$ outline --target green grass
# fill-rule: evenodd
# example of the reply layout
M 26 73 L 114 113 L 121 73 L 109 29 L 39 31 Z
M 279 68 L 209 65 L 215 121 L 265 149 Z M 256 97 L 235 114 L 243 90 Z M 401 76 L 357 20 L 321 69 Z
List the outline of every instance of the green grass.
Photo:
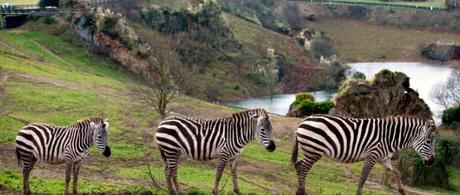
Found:
M 9 3 L 15 5 L 34 5 L 38 4 L 39 0 L 0 0 L 0 4 Z
M 307 23 L 307 27 L 326 32 L 332 39 L 336 48 L 338 49 L 341 59 L 352 62 L 357 61 L 361 62 L 372 61 L 424 61 L 425 59 L 420 55 L 421 47 L 430 43 L 443 42 L 455 42 L 460 43 L 460 37 L 458 33 L 452 32 L 447 32 L 424 30 L 401 28 L 390 26 L 383 26 L 375 25 L 360 21 L 348 19 L 325 19 L 314 22 Z
M 424 7 L 430 7 L 441 8 L 445 8 L 445 1 L 443 0 L 428 0 L 424 2 L 420 2 L 400 1 L 391 1 L 387 2 L 378 0 L 336 0 L 336 1 L 342 1 L 348 2 L 359 3 L 376 3 L 380 4 L 399 5 L 404 5 Z M 330 1 L 335 1 L 333 0 Z
M 96 115 L 103 111 L 111 123 L 109 130 L 113 156 L 109 158 L 103 157 L 98 149 L 93 147 L 88 158 L 83 163 L 80 176 L 79 190 L 83 193 L 98 192 L 114 193 L 127 191 L 135 193 L 147 190 L 157 194 L 166 194 L 165 189 L 153 189 L 147 167 L 151 166 L 153 176 L 164 186 L 164 166 L 153 139 L 158 118 L 158 114 L 135 105 L 126 90 L 133 83 L 139 83 L 136 77 L 113 62 L 90 53 L 85 45 L 63 34 L 51 34 L 23 29 L 0 31 L 0 67 L 10 75 L 6 85 L 6 96 L 0 99 L 1 107 L 5 114 L 0 115 L 0 148 L 5 155 L 0 155 L 0 185 L 5 186 L 7 192 L 15 193 L 22 190 L 22 177 L 17 169 L 14 154 L 14 142 L 17 132 L 24 124 L 16 119 L 62 125 L 73 123 L 80 119 Z M 266 194 L 294 194 L 296 177 L 289 161 L 292 144 L 290 139 L 277 141 L 277 150 L 272 153 L 266 151 L 264 147 L 254 141 L 245 148 L 239 163 L 238 171 L 240 188 L 243 193 Z M 349 194 L 355 191 L 357 183 L 347 177 L 340 164 L 323 159 L 315 164 L 307 179 L 307 189 L 314 194 Z M 185 191 L 189 193 L 210 194 L 214 181 L 216 161 L 206 162 L 199 162 L 191 160 L 181 160 L 178 171 L 178 180 Z M 52 193 L 62 193 L 64 189 L 64 167 L 39 163 L 32 173 L 31 188 L 33 192 Z M 210 116 L 236 111 L 227 107 L 209 103 L 188 97 L 182 96 L 171 106 L 180 110 L 191 111 L 195 115 L 206 114 Z M 222 194 L 231 194 L 233 188 L 228 167 L 221 180 Z M 364 194 L 387 194 L 390 192 L 365 188 Z M 351 166 L 354 172 L 360 169 L 360 164 Z M 379 169 L 372 175 L 378 177 Z

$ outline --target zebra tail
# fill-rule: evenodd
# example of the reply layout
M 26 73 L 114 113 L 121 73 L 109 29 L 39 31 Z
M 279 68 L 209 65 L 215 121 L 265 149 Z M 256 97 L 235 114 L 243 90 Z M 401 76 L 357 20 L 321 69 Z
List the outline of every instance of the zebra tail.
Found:
M 20 169 L 22 165 L 22 159 L 19 151 L 16 147 L 16 151 L 17 163 L 17 167 Z
M 163 150 L 162 151 L 160 147 L 160 152 L 161 156 L 164 161 L 165 162 L 166 162 L 166 158 L 164 153 Z
M 295 136 L 294 144 L 291 158 L 291 164 L 295 167 L 297 162 L 298 154 L 298 145 L 297 136 Z

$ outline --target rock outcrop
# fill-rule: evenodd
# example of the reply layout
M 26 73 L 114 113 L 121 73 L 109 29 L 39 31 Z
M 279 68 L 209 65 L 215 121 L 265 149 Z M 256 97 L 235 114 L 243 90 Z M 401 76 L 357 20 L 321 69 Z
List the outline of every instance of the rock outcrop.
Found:
M 426 103 L 419 96 L 419 94 L 410 87 L 409 77 L 402 73 L 398 72 L 392 72 L 388 70 L 383 70 L 376 74 L 372 80 L 368 81 L 364 80 L 352 79 L 347 80 L 339 89 L 338 93 L 334 98 L 335 107 L 330 112 L 330 114 L 351 117 L 384 117 L 394 115 L 410 115 L 428 119 L 432 119 L 432 113 Z
M 460 45 L 450 44 L 438 44 L 432 43 L 422 49 L 422 55 L 427 58 L 432 60 L 443 61 L 457 60 L 460 59 Z

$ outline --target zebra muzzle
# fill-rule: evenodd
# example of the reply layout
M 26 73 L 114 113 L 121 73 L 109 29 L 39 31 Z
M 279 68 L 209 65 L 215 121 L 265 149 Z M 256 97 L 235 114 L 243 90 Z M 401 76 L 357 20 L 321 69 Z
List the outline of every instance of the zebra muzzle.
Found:
M 106 157 L 110 157 L 111 155 L 111 150 L 109 146 L 106 146 L 103 152 L 103 155 Z
M 270 140 L 268 146 L 266 148 L 269 152 L 273 152 L 276 148 L 276 146 L 273 140 Z
M 429 159 L 424 161 L 424 165 L 427 166 L 431 167 L 434 163 L 435 159 L 435 158 L 432 154 Z

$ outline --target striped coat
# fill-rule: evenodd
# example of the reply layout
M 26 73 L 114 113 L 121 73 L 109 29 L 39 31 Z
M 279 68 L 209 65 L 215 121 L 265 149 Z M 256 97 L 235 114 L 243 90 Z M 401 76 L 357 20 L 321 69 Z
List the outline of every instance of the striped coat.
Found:
M 89 147 L 95 145 L 103 152 L 104 156 L 110 156 L 111 152 L 108 143 L 108 128 L 109 124 L 105 118 L 97 117 L 81 121 L 69 126 L 57 126 L 46 124 L 35 123 L 22 127 L 16 138 L 16 153 L 19 166 L 23 167 L 24 184 L 23 189 L 25 194 L 30 194 L 29 183 L 29 179 L 30 173 L 37 161 L 42 161 L 49 164 L 66 164 L 66 193 L 68 193 L 68 184 L 70 180 L 71 171 L 74 175 L 74 185 L 73 187 L 74 193 L 77 193 L 76 183 L 77 184 L 80 162 L 87 157 Z
M 397 170 L 392 167 L 390 159 L 393 153 L 407 147 L 412 147 L 427 164 L 432 164 L 434 160 L 434 136 L 435 126 L 432 120 L 424 120 L 412 117 L 395 117 L 368 119 L 348 118 L 326 115 L 312 115 L 301 122 L 296 132 L 294 148 L 291 161 L 295 165 L 299 181 L 298 194 L 305 193 L 304 185 L 306 175 L 311 168 L 313 164 L 323 156 L 327 156 L 334 160 L 345 163 L 349 163 L 361 161 L 365 161 L 365 163 L 358 188 L 357 194 L 361 194 L 363 185 L 370 171 L 376 162 L 380 162 L 384 167 L 393 172 L 400 191 L 404 192 Z M 297 155 L 299 145 L 302 151 L 303 155 L 302 161 L 297 162 Z
M 236 166 L 236 160 L 243 147 L 251 141 L 256 139 L 270 151 L 275 150 L 275 145 L 272 139 L 272 129 L 268 115 L 264 109 L 256 109 L 236 113 L 229 117 L 207 120 L 202 120 L 185 117 L 174 117 L 168 118 L 160 122 L 155 138 L 158 144 L 161 153 L 166 165 L 165 176 L 167 179 L 168 187 L 170 194 L 180 193 L 180 189 L 176 179 L 176 172 L 178 159 L 181 154 L 185 154 L 191 158 L 202 161 L 214 159 L 219 159 L 216 175 L 216 180 L 213 192 L 217 194 L 217 188 L 224 168 L 227 163 L 231 162 L 233 180 L 234 184 L 234 192 L 240 193 L 237 185 Z

